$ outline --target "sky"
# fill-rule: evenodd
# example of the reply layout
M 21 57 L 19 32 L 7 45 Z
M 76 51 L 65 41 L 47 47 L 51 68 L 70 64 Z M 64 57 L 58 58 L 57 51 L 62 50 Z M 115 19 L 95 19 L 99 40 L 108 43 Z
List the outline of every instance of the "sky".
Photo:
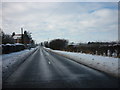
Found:
M 2 15 L 1 13 L 2 19 L 2 28 L 4 32 L 8 34 L 12 34 L 12 32 L 19 33 L 21 33 L 20 28 L 23 27 L 25 31 L 26 30 L 32 33 L 32 37 L 37 43 L 41 42 L 59 38 L 63 39 L 63 38 L 68 40 L 71 42 L 79 43 L 80 42 L 99 41 L 114 41 L 118 40 L 118 3 L 116 2 L 3 2 L 2 5 Z

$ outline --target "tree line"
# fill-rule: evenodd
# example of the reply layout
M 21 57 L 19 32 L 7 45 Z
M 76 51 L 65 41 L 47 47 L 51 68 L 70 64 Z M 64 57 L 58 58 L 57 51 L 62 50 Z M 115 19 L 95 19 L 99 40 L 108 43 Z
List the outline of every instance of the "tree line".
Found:
M 24 31 L 24 34 L 21 35 L 21 42 L 17 43 L 16 42 L 14 38 L 12 38 L 16 35 L 14 31 L 11 35 L 9 34 L 4 33 L 3 30 L 0 29 L 0 40 L 1 40 L 0 44 L 0 48 L 2 51 L 1 55 L 2 54 L 4 54 L 14 52 L 20 51 L 28 48 L 30 49 L 31 47 L 35 47 L 36 46 L 34 41 L 31 36 L 31 33 L 27 32 L 29 31 Z
M 54 50 L 59 50 L 73 52 L 78 52 L 90 54 L 102 55 L 103 56 L 120 57 L 120 49 L 119 51 L 120 46 L 120 42 L 95 42 L 81 43 L 75 45 L 74 42 L 70 43 L 69 42 L 68 40 L 62 39 L 54 39 L 50 41 L 51 42 L 46 41 L 40 44 L 43 45 L 48 48 L 50 48 Z
M 1 33 L 0 37 L 2 41 L 1 44 L 8 44 L 6 43 L 12 44 L 16 43 L 15 39 L 12 37 L 15 36 L 15 32 L 12 33 L 12 35 L 8 34 L 5 34 L 2 30 Z M 35 42 L 32 38 L 31 35 L 31 33 L 27 31 L 24 31 L 24 34 L 21 35 L 21 42 L 19 43 L 25 44 L 25 45 L 29 43 L 29 44 L 33 44 L 34 46 Z

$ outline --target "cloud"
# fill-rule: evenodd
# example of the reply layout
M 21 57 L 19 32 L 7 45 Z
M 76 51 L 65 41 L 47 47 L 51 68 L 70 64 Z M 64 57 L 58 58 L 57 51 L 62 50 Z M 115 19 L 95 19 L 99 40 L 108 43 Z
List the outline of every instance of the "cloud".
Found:
M 116 40 L 117 38 L 117 36 L 111 34 L 117 34 L 118 10 L 117 12 L 117 3 L 3 3 L 3 28 L 6 33 L 10 33 L 11 34 L 14 30 L 16 33 L 20 33 L 20 28 L 22 27 L 31 32 L 32 32 L 33 38 L 36 39 L 37 42 L 39 42 L 50 39 L 59 38 L 65 38 L 70 40 L 71 41 L 79 42 L 80 41 L 86 42 L 89 41 L 93 41 L 102 40 L 100 41 L 109 40 Z
M 24 0 L 18 1 L 20 0 L 4 0 L 1 2 L 119 2 L 119 0 L 96 0 L 98 1 L 94 0 L 38 0 L 40 1 L 36 0 Z

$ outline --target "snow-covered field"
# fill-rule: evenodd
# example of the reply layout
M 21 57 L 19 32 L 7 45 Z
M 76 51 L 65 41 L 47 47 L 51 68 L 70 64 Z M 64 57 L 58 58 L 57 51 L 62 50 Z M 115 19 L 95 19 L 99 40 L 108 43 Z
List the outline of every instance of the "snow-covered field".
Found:
M 120 65 L 118 65 L 119 63 L 118 62 L 120 59 L 118 58 L 109 57 L 94 55 L 82 53 L 69 52 L 63 51 L 53 50 L 48 48 L 44 48 L 47 50 L 55 53 L 66 57 L 71 59 L 75 61 L 88 66 L 93 68 L 104 72 L 114 76 L 120 77 L 119 71 L 120 69 Z
M 32 48 L 29 50 L 27 49 L 22 51 L 10 53 L 11 54 L 6 54 L 0 55 L 0 58 L 1 58 L 3 59 L 0 59 L 0 61 L 1 62 L 2 60 L 2 64 L 0 65 L 2 65 L 2 69 L 3 75 L 2 76 L 6 78 L 9 74 L 13 72 L 19 64 L 20 64 L 28 57 L 36 50 L 37 50 L 38 47 L 34 48 Z

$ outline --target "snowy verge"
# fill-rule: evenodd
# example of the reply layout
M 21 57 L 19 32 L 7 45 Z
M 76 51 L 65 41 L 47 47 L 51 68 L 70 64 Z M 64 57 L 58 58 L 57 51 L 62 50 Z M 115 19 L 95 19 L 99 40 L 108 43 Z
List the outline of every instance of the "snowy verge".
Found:
M 108 57 L 95 55 L 88 54 L 82 53 L 69 52 L 63 51 L 54 50 L 47 48 L 43 48 L 46 50 L 57 54 L 65 57 L 75 61 L 77 62 L 85 65 L 95 69 L 109 74 L 110 75 L 117 77 L 120 77 L 120 72 L 119 74 L 120 66 L 119 64 L 118 66 L 119 62 L 118 64 L 119 58 Z
M 0 57 L 0 90 L 2 90 L 2 57 Z
M 19 51 L 21 52 L 16 52 L 8 54 L 1 55 L 0 57 L 2 57 L 2 77 L 3 81 L 12 73 L 16 70 L 17 67 L 21 64 L 32 54 L 36 51 L 38 47 L 34 48 L 33 48 L 30 50 L 26 49 L 28 50 Z

